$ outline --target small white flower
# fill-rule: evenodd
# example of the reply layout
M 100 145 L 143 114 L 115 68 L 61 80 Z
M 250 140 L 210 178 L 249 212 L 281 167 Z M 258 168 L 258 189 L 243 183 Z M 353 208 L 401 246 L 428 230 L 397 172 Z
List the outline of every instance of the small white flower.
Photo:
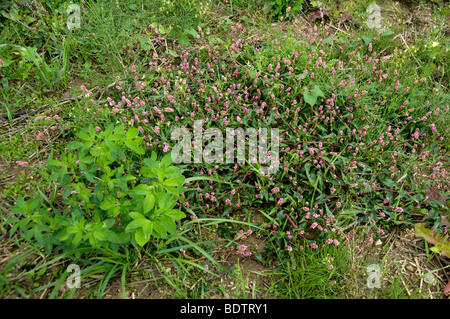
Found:
M 432 47 L 437 47 L 435 46 L 439 45 L 439 43 L 434 41 L 433 40 Z

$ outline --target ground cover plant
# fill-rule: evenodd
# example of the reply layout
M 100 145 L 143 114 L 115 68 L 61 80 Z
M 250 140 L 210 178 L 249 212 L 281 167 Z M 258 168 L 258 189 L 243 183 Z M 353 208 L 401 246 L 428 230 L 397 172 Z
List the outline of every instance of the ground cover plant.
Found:
M 433 234 L 433 253 L 445 259 L 449 212 L 445 175 L 448 168 L 448 122 L 450 117 L 446 52 L 449 46 L 448 37 L 421 44 L 421 52 L 408 46 L 400 55 L 398 47 L 390 47 L 398 34 L 388 27 L 381 31 L 364 27 L 356 37 L 327 25 L 323 14 L 305 21 L 295 17 L 316 12 L 312 5 L 292 7 L 289 2 L 274 1 L 255 9 L 268 14 L 263 33 L 250 18 L 247 3 L 203 2 L 157 2 L 128 5 L 105 1 L 81 3 L 82 28 L 70 30 L 65 27 L 67 1 L 9 8 L 2 21 L 7 34 L 16 34 L 18 42 L 1 44 L 2 82 L 5 98 L 15 96 L 14 85 L 24 77 L 23 64 L 33 68 L 36 83 L 29 86 L 48 92 L 66 89 L 75 69 L 82 68 L 77 97 L 70 104 L 58 102 L 30 115 L 25 127 L 31 140 L 20 152 L 9 149 L 8 143 L 24 144 L 20 131 L 4 138 L 2 159 L 31 174 L 25 190 L 15 186 L 2 190 L 4 237 L 31 248 L 7 261 L 1 279 L 3 294 L 47 293 L 50 298 L 79 296 L 78 288 L 62 289 L 69 276 L 65 269 L 71 262 L 81 266 L 81 280 L 100 274 L 93 297 L 103 298 L 111 279 L 120 278 L 121 297 L 127 297 L 127 281 L 132 277 L 145 276 L 147 268 L 155 266 L 160 277 L 183 299 L 199 295 L 206 298 L 233 296 L 227 287 L 210 284 L 224 273 L 241 279 L 236 298 L 254 297 L 238 269 L 225 267 L 224 255 L 251 259 L 271 269 L 269 276 L 282 279 L 265 290 L 270 297 L 299 298 L 342 298 L 350 270 L 347 249 L 351 249 L 345 230 L 357 226 L 369 233 L 368 244 L 384 240 L 393 229 L 408 229 L 421 222 L 421 234 Z M 42 261 L 24 273 L 36 284 L 30 293 L 22 290 L 17 262 L 31 253 L 42 256 Z M 206 18 L 215 14 L 211 8 L 240 12 L 237 17 L 223 17 L 215 24 Z M 5 104 L 6 117 L 12 126 L 15 110 Z M 37 32 L 26 36 L 14 29 L 20 25 Z M 262 241 L 262 247 L 249 247 L 248 241 Z M 243 149 L 233 141 L 241 138 L 247 142 Z M 51 273 L 47 270 L 57 262 L 63 265 Z M 405 69 L 407 62 L 418 61 L 415 68 Z M 35 154 L 31 161 L 25 157 L 24 150 Z M 25 20 L 18 13 L 28 13 L 32 19 Z M 45 44 L 43 33 L 53 35 Z M 385 293 L 385 297 L 399 297 L 396 293 Z M 38 282 L 47 273 L 49 282 Z M 229 145 L 229 131 L 236 136 Z

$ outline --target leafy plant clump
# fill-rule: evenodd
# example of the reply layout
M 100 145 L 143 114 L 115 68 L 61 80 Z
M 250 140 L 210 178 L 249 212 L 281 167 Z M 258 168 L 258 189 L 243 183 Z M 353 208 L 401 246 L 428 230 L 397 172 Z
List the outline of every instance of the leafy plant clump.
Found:
M 11 230 L 12 235 L 18 228 L 27 240 L 33 240 L 39 245 L 44 245 L 49 252 L 55 247 L 64 251 L 81 247 L 104 248 L 118 251 L 119 247 L 131 244 L 142 246 L 152 238 L 165 238 L 168 234 L 174 234 L 177 230 L 176 222 L 185 217 L 184 213 L 175 208 L 180 191 L 184 190 L 181 186 L 185 180 L 179 167 L 171 165 L 171 156 L 166 156 L 159 162 L 155 153 L 139 162 L 133 161 L 133 154 L 144 154 L 144 150 L 140 147 L 143 138 L 138 136 L 138 128 L 130 128 L 126 132 L 122 126 L 115 126 L 111 124 L 103 131 L 91 126 L 86 130 L 82 130 L 76 135 L 81 139 L 67 145 L 68 153 L 62 155 L 61 160 L 47 160 L 46 165 L 50 173 L 48 177 L 48 185 L 55 185 L 53 196 L 49 198 L 41 192 L 42 197 L 26 200 L 20 199 L 10 211 L 17 216 L 8 218 L 7 223 L 15 223 Z

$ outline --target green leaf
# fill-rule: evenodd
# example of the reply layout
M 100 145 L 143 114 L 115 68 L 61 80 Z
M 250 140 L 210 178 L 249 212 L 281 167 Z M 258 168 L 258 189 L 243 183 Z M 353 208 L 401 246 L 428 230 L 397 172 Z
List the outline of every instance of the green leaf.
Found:
M 166 235 L 166 230 L 164 226 L 160 223 L 159 222 L 155 222 L 153 225 L 153 233 L 152 231 L 153 236 L 158 238 L 167 236 Z
M 60 161 L 56 160 L 47 160 L 46 163 L 47 165 L 51 165 L 60 166 L 64 165 L 64 163 Z
M 95 231 L 93 234 L 95 238 L 96 239 L 100 241 L 104 241 L 108 239 L 107 238 L 106 234 L 102 231 Z
M 332 45 L 333 44 L 333 40 L 332 37 L 328 37 L 324 39 L 323 42 L 324 44 L 328 44 Z
M 165 172 L 165 168 L 164 166 L 162 167 L 157 169 L 158 181 L 161 183 L 163 183 L 164 179 Z
M 192 28 L 186 29 L 183 31 L 186 33 L 192 35 L 194 39 L 197 39 L 198 34 L 196 30 L 195 29 L 191 27 Z
M 133 127 L 129 129 L 126 134 L 126 138 L 129 140 L 133 140 L 139 133 L 139 130 L 137 128 Z
M 172 164 L 172 157 L 170 153 L 168 154 L 166 154 L 161 160 L 161 165 L 167 168 L 168 167 Z
M 133 193 L 134 192 L 139 195 L 146 195 L 151 192 L 152 188 L 148 185 L 144 184 L 139 184 L 133 189 Z
M 151 194 L 147 194 L 144 200 L 143 205 L 143 210 L 144 214 L 145 214 L 152 210 L 154 206 L 155 200 L 154 196 Z
M 176 233 L 177 229 L 174 220 L 167 216 L 165 216 L 160 219 L 161 224 L 165 226 L 166 231 L 172 234 Z
M 81 242 L 82 236 L 82 232 L 80 231 L 78 231 L 75 235 L 72 241 L 72 244 L 76 246 Z
M 108 210 L 114 206 L 115 204 L 115 202 L 113 198 L 112 197 L 108 197 L 107 199 L 100 204 L 100 208 L 103 210 Z
M 133 151 L 140 155 L 143 155 L 145 152 L 145 150 L 137 145 L 135 141 L 132 141 L 126 140 L 125 143 L 126 146 Z
M 166 178 L 175 178 L 181 176 L 181 169 L 179 167 L 175 166 L 169 166 L 166 170 L 165 174 Z
M 103 229 L 108 229 L 112 227 L 115 223 L 115 219 L 113 218 L 109 218 L 111 219 L 107 219 L 103 221 L 102 226 Z
M 372 41 L 372 37 L 370 36 L 362 36 L 363 42 L 364 40 L 365 45 L 370 45 L 368 44 Z
M 153 222 L 148 220 L 147 219 L 147 223 L 142 227 L 142 232 L 143 232 L 145 236 L 149 236 L 150 237 L 152 233 L 153 229 Z
M 178 40 L 181 47 L 186 46 L 186 47 L 190 45 L 190 42 L 188 38 L 184 33 L 180 31 L 179 33 L 178 31 Z
M 126 138 L 126 135 L 124 134 L 115 133 L 108 137 L 109 140 L 112 141 L 122 140 Z
M 381 34 L 381 37 L 384 37 L 389 36 L 394 34 L 394 32 L 389 28 Z
M 129 223 L 124 231 L 129 232 L 132 230 L 138 229 L 144 227 L 148 221 L 149 223 L 150 221 L 144 218 L 142 219 L 136 219 Z
M 141 246 L 143 246 L 149 241 L 150 237 L 150 236 L 145 235 L 143 231 L 140 229 L 134 233 L 134 234 L 136 242 Z
M 311 91 L 314 96 L 318 97 L 321 96 L 319 97 L 324 97 L 324 93 L 322 91 L 319 86 L 315 85 L 312 91 Z
M 303 93 L 304 98 L 305 102 L 312 106 L 316 103 L 317 99 L 316 95 L 310 94 L 308 90 L 305 90 Z
M 185 180 L 185 178 L 183 177 L 178 177 L 174 178 L 168 179 L 164 181 L 164 185 L 169 186 L 177 187 L 183 184 Z
M 81 140 L 85 141 L 89 141 L 93 140 L 90 138 L 92 137 L 84 133 L 80 132 L 75 135 L 81 139 Z
M 172 201 L 172 196 L 167 193 L 159 193 L 157 197 L 158 199 L 158 206 L 161 208 L 165 209 L 170 207 Z
M 111 230 L 105 230 L 104 233 L 106 237 L 107 240 L 113 243 L 117 244 L 121 244 L 122 242 L 121 238 L 113 231 Z
M 186 217 L 185 213 L 184 213 L 177 209 L 173 209 L 165 214 L 175 220 L 178 220 Z
M 129 216 L 136 220 L 141 219 L 146 219 L 145 216 L 137 212 L 131 212 L 130 211 Z
M 74 141 L 74 142 L 68 144 L 66 147 L 67 150 L 74 150 L 80 148 L 84 143 L 78 141 Z

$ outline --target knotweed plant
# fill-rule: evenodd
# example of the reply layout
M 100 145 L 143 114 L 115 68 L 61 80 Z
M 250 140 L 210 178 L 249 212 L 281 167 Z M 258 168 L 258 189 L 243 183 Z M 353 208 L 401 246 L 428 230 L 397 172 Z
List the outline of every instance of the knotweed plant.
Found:
M 193 180 L 185 185 L 185 191 L 178 202 L 179 208 L 200 216 L 232 217 L 237 213 L 245 214 L 249 221 L 254 218 L 248 214 L 254 209 L 261 211 L 265 217 L 265 224 L 274 238 L 279 238 L 278 249 L 288 254 L 292 251 L 293 239 L 303 239 L 302 247 L 317 249 L 325 245 L 340 245 L 337 237 L 341 227 L 351 219 L 373 226 L 381 237 L 389 225 L 411 223 L 413 218 L 419 218 L 434 226 L 440 226 L 441 217 L 448 208 L 444 202 L 430 202 L 425 194 L 440 191 L 441 186 L 435 179 L 445 174 L 447 165 L 436 160 L 443 136 L 432 120 L 450 110 L 448 105 L 429 105 L 426 84 L 427 78 L 403 78 L 400 70 L 391 70 L 388 56 L 381 55 L 383 41 L 377 38 L 343 40 L 334 38 L 326 28 L 310 28 L 289 22 L 276 26 L 266 38 L 250 37 L 244 26 L 238 23 L 229 25 L 225 36 L 221 38 L 206 33 L 200 27 L 193 33 L 193 47 L 187 49 L 160 37 L 158 30 L 150 25 L 143 40 L 153 49 L 140 49 L 141 42 L 130 43 L 123 51 L 124 60 L 129 60 L 128 77 L 118 80 L 106 91 L 81 87 L 86 97 L 82 112 L 78 111 L 39 115 L 34 121 L 53 123 L 55 128 L 71 134 L 89 123 L 101 132 L 111 124 L 125 126 L 126 130 L 136 128 L 146 153 L 156 152 L 161 156 L 169 154 L 178 141 L 171 138 L 172 130 L 185 129 L 192 134 L 191 162 L 177 164 L 186 177 L 207 177 L 211 180 Z M 249 149 L 244 163 L 213 163 L 194 161 L 196 147 L 206 147 L 212 141 L 203 139 L 203 145 L 194 145 L 195 123 L 201 123 L 203 130 L 214 128 L 224 132 L 228 129 L 277 128 L 279 132 L 279 168 L 274 174 L 265 174 L 260 163 L 249 161 Z M 419 170 L 429 170 L 429 179 L 422 179 Z M 139 161 L 140 154 L 132 160 Z

